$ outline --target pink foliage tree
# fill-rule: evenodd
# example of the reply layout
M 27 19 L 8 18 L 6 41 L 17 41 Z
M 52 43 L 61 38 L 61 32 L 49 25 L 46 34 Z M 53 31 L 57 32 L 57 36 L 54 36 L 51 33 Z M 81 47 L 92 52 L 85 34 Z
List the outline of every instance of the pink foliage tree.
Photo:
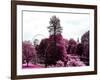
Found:
M 28 63 L 33 59 L 31 58 L 34 58 L 36 54 L 35 52 L 35 48 L 34 47 L 30 41 L 24 41 L 22 44 L 22 57 L 23 63 L 27 63 L 27 67 L 28 67 Z

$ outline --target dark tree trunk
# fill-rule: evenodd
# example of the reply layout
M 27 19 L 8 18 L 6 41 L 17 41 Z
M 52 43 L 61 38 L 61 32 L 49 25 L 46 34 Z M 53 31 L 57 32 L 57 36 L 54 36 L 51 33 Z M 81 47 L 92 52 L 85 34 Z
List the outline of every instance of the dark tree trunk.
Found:
M 27 67 L 30 66 L 28 65 L 29 61 L 26 61 L 27 65 Z

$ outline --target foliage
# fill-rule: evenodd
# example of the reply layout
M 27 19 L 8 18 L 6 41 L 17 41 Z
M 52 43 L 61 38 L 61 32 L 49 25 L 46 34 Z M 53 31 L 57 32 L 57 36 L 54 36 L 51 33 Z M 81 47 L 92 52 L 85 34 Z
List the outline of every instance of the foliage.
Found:
M 67 50 L 68 54 L 76 54 L 77 43 L 74 39 L 70 39 L 68 43 L 68 49 Z
M 62 28 L 60 24 L 60 19 L 55 16 L 52 16 L 50 19 L 49 23 L 50 25 L 48 28 L 51 35 L 58 34 L 60 34 L 62 32 Z
M 27 63 L 27 67 L 28 65 L 28 63 L 31 62 L 32 59 L 36 57 L 36 52 L 34 47 L 30 41 L 25 41 L 23 42 L 22 43 L 22 54 L 23 58 L 22 56 L 23 60 L 23 63 Z

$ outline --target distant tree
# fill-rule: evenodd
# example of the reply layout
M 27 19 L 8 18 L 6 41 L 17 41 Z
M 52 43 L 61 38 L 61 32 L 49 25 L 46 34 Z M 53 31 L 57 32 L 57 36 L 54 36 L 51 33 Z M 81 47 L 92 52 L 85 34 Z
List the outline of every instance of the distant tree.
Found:
M 84 57 L 83 60 L 86 64 L 87 65 L 89 65 L 89 54 L 90 56 L 89 51 L 89 33 L 91 32 L 88 31 L 84 33 L 81 38 L 81 42 L 83 46 L 83 52 L 82 56 Z
M 45 59 L 46 55 L 45 57 L 46 53 L 46 49 L 48 46 L 49 40 L 45 38 L 46 39 L 42 39 L 39 46 L 38 47 L 38 53 L 37 51 L 38 55 L 38 62 L 40 63 L 44 63 L 45 61 Z
M 36 39 L 32 42 L 34 43 L 34 47 L 37 47 L 39 45 L 39 41 L 40 40 Z
M 70 39 L 68 44 L 72 46 L 75 46 L 77 44 L 75 40 L 74 39 Z
M 67 50 L 68 54 L 76 54 L 77 43 L 74 39 L 70 39 L 68 43 L 68 49 Z
M 89 58 L 89 31 L 88 31 L 84 33 L 81 38 L 81 43 L 82 43 L 84 48 L 84 52 L 83 55 L 88 58 Z
M 77 46 L 77 48 L 76 53 L 80 56 L 82 56 L 84 48 L 83 49 L 83 44 L 79 43 Z
M 27 63 L 27 67 L 28 65 L 28 64 L 32 59 L 36 57 L 36 54 L 35 49 L 31 42 L 29 41 L 26 41 L 22 42 L 22 57 L 23 63 Z

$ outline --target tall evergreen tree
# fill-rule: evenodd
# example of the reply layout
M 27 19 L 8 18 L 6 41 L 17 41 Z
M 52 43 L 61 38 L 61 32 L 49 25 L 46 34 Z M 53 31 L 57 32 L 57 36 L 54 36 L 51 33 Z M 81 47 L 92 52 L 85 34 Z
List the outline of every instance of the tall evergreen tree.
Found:
M 62 28 L 60 24 L 60 19 L 55 16 L 52 16 L 50 19 L 49 23 L 50 25 L 48 28 L 51 35 L 55 35 L 63 33 L 62 32 Z

